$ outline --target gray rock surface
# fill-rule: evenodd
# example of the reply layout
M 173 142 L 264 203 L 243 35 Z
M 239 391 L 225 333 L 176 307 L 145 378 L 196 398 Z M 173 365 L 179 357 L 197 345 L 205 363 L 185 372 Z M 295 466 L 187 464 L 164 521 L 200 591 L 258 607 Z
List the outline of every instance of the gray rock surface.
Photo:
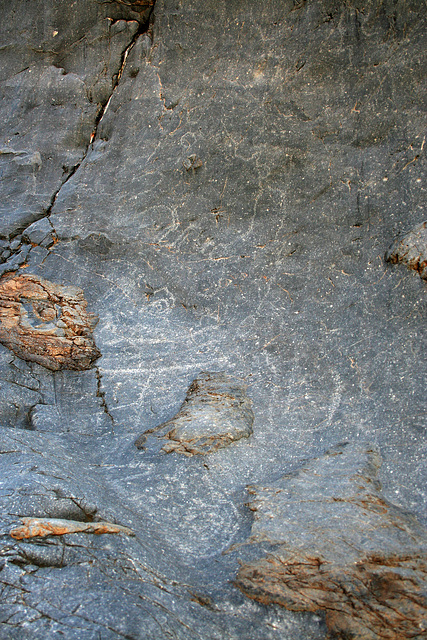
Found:
M 426 523 L 425 283 L 409 270 L 385 263 L 383 255 L 394 239 L 421 224 L 423 213 L 425 147 L 422 82 L 425 59 L 425 7 L 417 0 L 214 1 L 164 0 L 137 2 L 1 1 L 1 169 L 0 274 L 27 275 L 82 290 L 89 310 L 100 318 L 92 336 L 102 356 L 87 371 L 51 370 L 0 346 L 1 638 L 145 639 L 321 640 L 327 632 L 323 613 L 295 612 L 250 600 L 231 584 L 238 570 L 239 547 L 250 535 L 253 517 L 246 505 L 246 485 L 266 486 L 342 441 L 372 443 L 384 460 L 379 474 L 385 499 Z M 253 435 L 204 456 L 165 455 L 153 445 L 140 452 L 134 445 L 137 436 L 176 417 L 191 383 L 203 371 L 220 371 L 247 384 L 254 414 Z M 19 541 L 9 535 L 24 517 L 108 522 L 132 529 L 134 537 L 80 533 Z
M 369 640 L 427 637 L 427 531 L 409 514 L 383 499 L 377 477 L 381 459 L 377 452 L 367 447 L 344 445 L 335 447 L 320 458 L 308 461 L 298 472 L 284 476 L 266 487 L 249 487 L 249 493 L 255 497 L 249 505 L 256 515 L 248 543 L 271 545 L 266 558 L 241 566 L 235 584 L 247 595 L 266 604 L 276 603 L 295 611 L 325 611 L 328 629 L 339 638 L 362 638 Z
M 243 438 L 249 437 L 252 433 L 252 426 L 254 419 L 250 400 L 246 395 L 246 386 L 223 373 L 212 373 L 202 372 L 191 384 L 183 404 L 175 417 L 165 423 L 148 430 L 137 439 L 136 446 L 140 449 L 145 449 L 148 436 L 155 433 L 169 440 L 162 446 L 162 450 L 167 453 L 175 452 L 190 456 L 198 454 L 204 455 L 215 451 Z

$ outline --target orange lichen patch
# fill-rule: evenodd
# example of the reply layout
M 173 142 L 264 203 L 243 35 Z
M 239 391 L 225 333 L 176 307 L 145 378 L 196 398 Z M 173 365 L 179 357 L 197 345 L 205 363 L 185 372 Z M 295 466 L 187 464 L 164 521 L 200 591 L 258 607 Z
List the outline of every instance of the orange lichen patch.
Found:
M 24 360 L 35 362 L 51 370 L 68 369 L 81 370 L 88 369 L 97 358 L 101 355 L 95 344 L 92 333 L 97 321 L 96 316 L 86 312 L 87 303 L 82 290 L 76 287 L 64 286 L 50 282 L 34 275 L 17 275 L 13 273 L 4 275 L 0 280 L 0 342 Z
M 97 522 L 83 522 L 63 519 L 37 518 L 26 517 L 22 518 L 23 524 L 11 530 L 10 534 L 15 540 L 20 540 L 37 537 L 45 537 L 55 535 L 62 535 L 74 533 L 112 534 L 122 534 L 130 536 L 135 536 L 134 532 L 129 528 L 103 521 Z

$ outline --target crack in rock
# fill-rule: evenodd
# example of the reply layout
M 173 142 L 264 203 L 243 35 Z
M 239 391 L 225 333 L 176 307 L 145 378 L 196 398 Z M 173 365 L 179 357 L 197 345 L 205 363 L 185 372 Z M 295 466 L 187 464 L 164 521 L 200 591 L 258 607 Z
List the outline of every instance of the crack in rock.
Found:
M 88 155 L 96 138 L 99 125 L 107 111 L 114 93 L 124 72 L 128 55 L 140 36 L 150 32 L 151 26 L 151 18 L 156 0 L 137 0 L 133 1 L 117 0 L 122 4 L 130 8 L 135 14 L 134 20 L 123 20 L 129 22 L 137 22 L 139 26 L 120 56 L 120 63 L 118 72 L 113 77 L 111 90 L 107 98 L 101 104 L 95 117 L 94 125 L 85 149 L 80 159 L 71 167 L 67 167 L 60 185 L 51 196 L 49 206 L 27 225 L 17 230 L 12 235 L 17 246 L 13 247 L 5 239 L 0 246 L 0 261 L 6 262 L 0 269 L 0 274 L 12 271 L 19 268 L 24 264 L 32 246 L 37 245 L 49 248 L 56 243 L 57 239 L 54 228 L 50 221 L 50 216 L 60 192 L 64 186 L 76 173 Z M 48 218 L 51 228 L 45 228 L 41 222 Z M 118 21 L 111 19 L 111 25 Z M 146 13 L 149 9 L 148 17 Z
M 100 372 L 99 367 L 95 367 L 95 371 L 97 380 L 97 391 L 96 395 L 100 400 L 102 408 L 104 412 L 108 417 L 111 421 L 112 426 L 114 429 L 114 417 L 110 412 L 108 406 L 105 395 L 105 391 L 102 390 L 102 375 Z

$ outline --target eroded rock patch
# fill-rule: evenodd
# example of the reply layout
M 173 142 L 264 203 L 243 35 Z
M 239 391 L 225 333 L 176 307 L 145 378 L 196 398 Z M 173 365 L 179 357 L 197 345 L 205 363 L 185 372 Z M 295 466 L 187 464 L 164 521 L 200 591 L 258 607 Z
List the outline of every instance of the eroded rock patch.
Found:
M 385 260 L 393 264 L 403 263 L 409 268 L 417 272 L 423 280 L 427 281 L 427 221 L 425 221 L 417 226 L 400 239 L 396 240 L 388 250 L 385 255 Z
M 188 456 L 211 453 L 235 441 L 251 435 L 254 417 L 251 407 L 251 401 L 246 394 L 246 385 L 224 373 L 212 373 L 202 372 L 192 383 L 189 388 L 185 399 L 178 413 L 169 421 L 142 434 L 135 443 L 138 448 L 143 449 L 148 435 L 157 432 L 168 440 L 162 447 L 163 452 L 169 453 L 174 451 Z
M 339 446 L 320 458 L 311 460 L 294 474 L 287 475 L 268 486 L 248 488 L 254 500 L 249 505 L 256 515 L 249 540 L 251 544 L 269 544 L 269 554 L 261 559 L 241 566 L 235 583 L 247 596 L 265 604 L 278 604 L 294 611 L 325 611 L 328 629 L 339 638 L 373 640 L 401 640 L 405 638 L 424 637 L 427 631 L 427 532 L 412 516 L 384 499 L 376 476 L 382 460 L 376 451 L 356 445 Z
M 93 362 L 101 355 L 95 344 L 92 332 L 97 322 L 96 315 L 86 312 L 87 304 L 82 290 L 76 287 L 58 285 L 34 275 L 25 275 L 7 274 L 0 279 L 0 342 L 24 360 L 34 362 L 54 371 L 61 369 L 84 370 L 90 368 Z

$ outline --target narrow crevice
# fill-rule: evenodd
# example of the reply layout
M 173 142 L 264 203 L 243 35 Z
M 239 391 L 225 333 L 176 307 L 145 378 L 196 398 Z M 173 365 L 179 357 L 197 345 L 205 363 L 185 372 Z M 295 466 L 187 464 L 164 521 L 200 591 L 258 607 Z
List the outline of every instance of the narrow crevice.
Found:
M 43 217 L 49 217 L 59 194 L 63 186 L 72 178 L 86 158 L 89 152 L 92 148 L 93 143 L 96 138 L 100 123 L 107 111 L 115 91 L 120 81 L 124 71 L 129 53 L 135 45 L 140 36 L 149 32 L 151 27 L 151 19 L 154 8 L 154 4 L 146 21 L 140 24 L 138 29 L 127 46 L 122 53 L 120 63 L 120 67 L 116 77 L 113 82 L 112 90 L 109 97 L 101 106 L 95 118 L 94 127 L 90 137 L 89 142 L 83 155 L 80 161 L 70 169 L 68 173 L 58 189 L 53 195 L 49 207 L 47 208 Z
M 100 123 L 107 111 L 115 91 L 122 77 L 126 64 L 127 59 L 130 52 L 135 45 L 141 35 L 147 34 L 151 36 L 152 22 L 152 18 L 155 2 L 154 2 L 146 21 L 140 23 L 138 29 L 122 53 L 120 61 L 120 67 L 116 76 L 113 80 L 112 90 L 107 100 L 101 105 L 95 118 L 94 125 L 89 141 L 81 158 L 64 176 L 59 187 L 52 195 L 48 207 L 37 217 L 28 224 L 15 230 L 14 234 L 10 236 L 11 240 L 20 236 L 33 224 L 47 217 L 54 231 L 50 216 L 59 194 L 64 185 L 74 176 L 86 158 L 93 146 L 93 143 L 96 138 Z M 0 266 L 0 276 L 5 272 L 17 269 L 25 263 L 28 254 L 31 250 L 31 245 L 24 240 L 20 242 L 19 246 L 12 250 L 2 266 Z M 19 261 L 13 259 L 21 250 L 24 245 L 28 245 L 28 249 Z
M 95 123 L 93 131 L 90 138 L 88 147 L 82 160 L 73 172 L 73 175 L 85 158 L 93 143 L 96 138 L 99 125 L 107 111 L 113 96 L 115 90 L 119 84 L 125 68 L 127 59 L 130 52 L 141 35 L 148 33 L 151 25 L 150 21 L 154 5 L 145 23 L 140 24 L 138 29 L 132 38 L 129 44 L 122 53 L 119 70 L 113 84 L 112 91 L 108 99 L 101 107 L 95 119 Z M 68 180 L 71 175 L 66 179 Z
M 112 430 L 114 436 L 114 424 L 115 426 L 114 418 L 110 412 L 108 406 L 105 396 L 105 391 L 102 390 L 102 374 L 101 374 L 98 366 L 95 366 L 95 372 L 97 380 L 97 388 L 96 397 L 100 399 L 101 406 L 104 412 L 108 417 L 111 422 Z

